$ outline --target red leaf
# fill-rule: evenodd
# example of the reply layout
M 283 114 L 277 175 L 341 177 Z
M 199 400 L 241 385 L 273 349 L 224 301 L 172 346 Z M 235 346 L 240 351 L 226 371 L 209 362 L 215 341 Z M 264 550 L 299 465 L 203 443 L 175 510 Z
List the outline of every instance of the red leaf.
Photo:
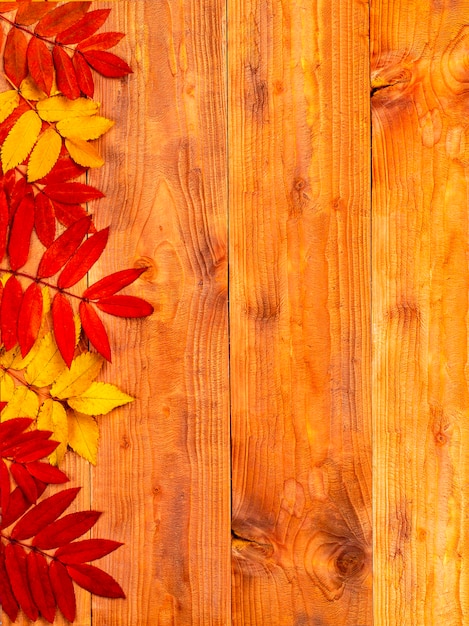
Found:
M 0 13 L 8 12 L 16 9 L 18 6 L 17 2 L 0 2 Z
M 70 2 L 56 8 L 47 14 L 40 20 L 35 29 L 36 33 L 42 36 L 50 37 L 78 22 L 81 18 L 89 9 L 91 2 Z
M 58 279 L 57 284 L 60 289 L 66 289 L 76 284 L 80 279 L 84 277 L 89 270 L 96 262 L 103 252 L 108 240 L 109 230 L 109 226 L 93 235 L 84 241 L 65 266 Z
M 103 311 L 118 317 L 137 318 L 149 316 L 153 313 L 154 309 L 152 305 L 143 299 L 134 296 L 116 295 L 101 299 L 96 302 L 96 306 Z
M 54 206 L 50 198 L 39 192 L 35 197 L 35 229 L 39 239 L 45 247 L 50 247 L 54 241 L 56 232 Z
M 94 80 L 89 66 L 80 53 L 75 52 L 72 58 L 72 63 L 74 67 L 81 92 L 87 96 L 92 98 L 94 94 Z
M 0 513 L 6 511 L 9 503 L 10 491 L 10 477 L 9 472 L 4 460 L 0 458 Z
M 10 196 L 13 188 L 16 182 L 16 170 L 14 169 L 10 169 L 3 177 L 3 187 L 7 195 Z
M 21 178 L 16 181 L 11 190 L 10 197 L 10 207 L 9 205 L 10 218 L 14 215 L 20 203 L 28 192 L 28 186 L 27 182 L 25 178 Z
M 36 444 L 42 440 L 50 438 L 52 431 L 38 430 L 23 432 L 13 437 L 11 437 L 4 441 L 0 441 L 0 454 L 4 457 L 16 457 L 16 455 L 23 452 L 26 444 L 32 442 Z M 18 419 L 28 419 L 26 418 L 15 418 Z
M 43 309 L 43 299 L 40 287 L 35 283 L 31 283 L 24 293 L 18 319 L 18 327 L 17 334 L 22 356 L 24 357 L 28 354 L 37 338 L 41 326 Z
M 111 48 L 118 44 L 125 35 L 124 33 L 114 32 L 108 32 L 95 35 L 83 41 L 78 44 L 77 49 L 81 51 L 94 50 L 106 50 Z
M 77 77 L 71 59 L 65 51 L 61 47 L 57 46 L 53 48 L 53 57 L 56 73 L 57 84 L 59 91 L 68 98 L 74 100 L 80 96 L 80 90 L 78 84 Z
M 60 292 L 55 295 L 52 305 L 52 314 L 54 334 L 57 345 L 64 360 L 69 368 L 73 360 L 75 349 L 75 328 L 73 312 L 70 301 Z
M 54 201 L 66 204 L 80 204 L 88 202 L 95 199 L 103 198 L 104 194 L 99 190 L 91 186 L 82 183 L 72 182 L 62 184 L 48 184 L 43 190 L 44 193 Z
M 10 583 L 9 577 L 6 570 L 5 563 L 4 546 L 0 542 L 0 605 L 12 622 L 15 622 L 18 614 L 19 608 L 17 601 L 13 594 Z
M 54 68 L 51 53 L 45 43 L 36 37 L 32 37 L 29 42 L 27 53 L 27 57 L 29 73 L 40 89 L 49 95 L 52 87 L 54 76 Z
M 0 444 L 1 448 L 4 448 L 6 442 L 8 445 L 8 440 L 19 435 L 24 431 L 32 424 L 33 420 L 29 418 L 15 418 L 4 422 L 0 423 Z
M 28 42 L 23 32 L 16 28 L 12 28 L 7 35 L 4 53 L 4 70 L 6 75 L 15 86 L 19 87 L 21 83 L 28 73 L 27 64 L 27 52 Z
M 48 528 L 70 505 L 76 497 L 81 488 L 69 488 L 61 491 L 43 500 L 29 511 L 22 518 L 14 527 L 11 533 L 11 537 L 19 541 L 29 538 Z
M 48 484 L 62 484 L 69 481 L 68 476 L 63 472 L 57 468 L 47 463 L 37 461 L 29 463 L 28 462 L 27 469 L 31 475 Z
M 129 65 L 123 60 L 112 53 L 99 50 L 89 50 L 82 53 L 89 65 L 99 73 L 106 77 L 122 77 L 133 72 Z
M 37 493 L 37 486 L 35 481 L 22 464 L 13 463 L 10 467 L 10 471 L 17 485 L 22 491 L 29 503 L 33 504 L 36 500 L 38 496 Z
M 89 530 L 97 521 L 102 513 L 95 511 L 81 511 L 76 513 L 72 513 L 61 518 L 46 527 L 33 538 L 32 544 L 40 549 L 45 550 L 61 547 L 79 537 Z
M 34 621 L 38 618 L 38 611 L 32 598 L 28 581 L 26 558 L 26 552 L 20 545 L 14 544 L 8 544 L 5 549 L 5 560 L 7 572 L 9 576 L 13 593 L 21 608 L 28 618 Z
M 58 559 L 65 564 L 69 564 L 84 563 L 96 560 L 101 558 L 112 552 L 124 544 L 114 541 L 102 539 L 89 539 L 84 541 L 75 542 L 60 548 L 55 552 L 54 557 Z
M 18 24 L 26 26 L 32 25 L 53 9 L 57 3 L 55 2 L 36 2 L 22 1 L 22 2 L 16 14 L 15 21 Z
M 105 277 L 94 284 L 87 288 L 83 294 L 83 297 L 93 300 L 107 297 L 113 295 L 125 287 L 131 284 L 143 273 L 147 270 L 146 266 L 141 268 L 134 268 L 120 271 Z
M 79 586 L 96 595 L 112 598 L 126 598 L 125 594 L 120 586 L 110 575 L 96 567 L 91 565 L 79 564 L 67 565 L 67 570 L 71 577 Z
M 65 566 L 58 561 L 51 561 L 49 568 L 50 579 L 57 605 L 65 618 L 71 622 L 74 621 L 76 614 L 76 600 L 72 581 L 67 571 Z
M 0 307 L 0 325 L 3 345 L 7 351 L 13 348 L 17 342 L 17 322 L 23 294 L 21 285 L 15 276 L 10 276 L 4 287 L 2 299 Z
M 5 528 L 9 526 L 26 512 L 30 505 L 30 504 L 19 487 L 17 487 L 10 495 L 8 506 L 2 515 L 0 528 Z
M 80 219 L 87 216 L 88 214 L 84 208 L 80 205 L 65 204 L 54 202 L 54 206 L 56 218 L 60 223 L 67 227 L 70 226 Z M 96 229 L 92 221 L 88 232 L 92 233 L 96 232 Z
M 6 250 L 7 240 L 7 234 L 9 222 L 9 213 L 8 204 L 5 192 L 3 189 L 0 189 L 0 262 L 4 258 Z
M 75 44 L 91 36 L 104 24 L 108 17 L 111 9 L 98 9 L 87 14 L 71 27 L 59 33 L 56 38 L 56 42 L 64 44 Z
M 68 181 L 77 178 L 88 170 L 87 169 L 77 164 L 69 157 L 68 152 L 64 152 L 60 157 L 53 169 L 49 174 L 37 182 L 41 184 L 48 185 L 67 182 Z
M 20 451 L 14 455 L 12 455 L 17 462 L 22 463 L 29 463 L 44 458 L 53 452 L 58 447 L 59 443 L 52 440 L 44 440 L 40 442 L 32 441 L 22 447 L 21 451 Z
M 10 231 L 8 246 L 8 251 L 11 269 L 17 270 L 23 266 L 28 259 L 32 232 L 34 224 L 34 200 L 33 195 L 29 194 L 24 196 L 15 213 Z
M 50 623 L 54 621 L 56 610 L 56 604 L 51 585 L 49 574 L 49 566 L 44 556 L 36 552 L 32 551 L 27 556 L 27 569 L 29 582 L 32 596 L 37 607 L 44 618 Z
M 101 320 L 90 303 L 82 301 L 79 307 L 79 312 L 82 325 L 85 333 L 90 341 L 96 349 L 103 357 L 109 361 L 111 361 L 111 348 L 106 330 Z
M 44 252 L 36 275 L 41 278 L 46 278 L 51 276 L 58 272 L 67 262 L 77 249 L 86 233 L 88 232 L 92 217 L 87 215 L 76 222 L 57 238 L 49 248 Z

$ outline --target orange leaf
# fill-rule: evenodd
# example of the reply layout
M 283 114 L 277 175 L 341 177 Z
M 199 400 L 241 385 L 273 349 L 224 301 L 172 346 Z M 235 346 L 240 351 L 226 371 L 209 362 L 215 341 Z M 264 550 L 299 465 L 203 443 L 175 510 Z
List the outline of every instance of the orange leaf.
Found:
M 70 2 L 54 9 L 48 13 L 40 20 L 35 29 L 35 33 L 47 37 L 53 36 L 76 23 L 89 9 L 91 2 Z
M 16 28 L 12 28 L 7 35 L 4 53 L 4 66 L 5 74 L 15 86 L 19 87 L 21 83 L 28 74 L 27 61 L 27 54 L 28 42 L 23 32 Z

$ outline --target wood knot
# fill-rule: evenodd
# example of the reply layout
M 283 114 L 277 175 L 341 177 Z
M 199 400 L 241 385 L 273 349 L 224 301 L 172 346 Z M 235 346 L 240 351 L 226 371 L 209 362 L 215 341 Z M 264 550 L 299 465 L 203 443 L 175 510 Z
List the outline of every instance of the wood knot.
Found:
M 337 556 L 335 564 L 339 574 L 345 578 L 350 578 L 358 575 L 364 569 L 365 563 L 365 555 L 362 549 L 357 546 L 351 546 L 346 548 Z
M 455 40 L 450 45 L 448 52 L 448 63 L 447 68 L 452 78 L 459 83 L 469 83 L 469 27 L 465 26 L 461 30 Z
M 379 93 L 380 98 L 383 97 L 386 101 L 390 101 L 399 98 L 412 81 L 412 73 L 409 68 L 398 65 L 391 65 L 380 68 L 373 72 L 371 78 L 371 97 L 373 98 Z
M 150 257 L 146 256 L 142 256 L 134 262 L 134 268 L 143 268 L 143 267 L 147 268 L 145 272 L 141 275 L 141 278 L 149 282 L 155 279 L 157 274 L 157 269 L 156 262 Z

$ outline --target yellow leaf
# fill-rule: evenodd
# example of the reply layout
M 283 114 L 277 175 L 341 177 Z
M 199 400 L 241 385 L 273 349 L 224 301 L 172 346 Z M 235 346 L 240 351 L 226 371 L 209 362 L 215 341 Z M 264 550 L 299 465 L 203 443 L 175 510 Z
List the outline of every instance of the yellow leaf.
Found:
M 47 98 L 47 95 L 41 90 L 39 88 L 30 75 L 22 81 L 20 87 L 20 91 L 22 95 L 26 100 L 33 101 L 38 101 Z
M 53 435 L 51 437 L 52 440 L 60 442 L 60 444 L 52 454 L 48 456 L 51 464 L 58 465 L 62 460 L 66 453 L 69 434 L 67 413 L 61 404 L 50 399 L 46 399 L 40 408 L 37 420 L 37 429 L 52 431 Z
M 58 131 L 63 137 L 75 139 L 80 139 L 85 141 L 97 139 L 98 138 L 105 133 L 114 125 L 114 121 L 108 119 L 97 115 L 92 116 L 69 118 L 58 122 L 56 126 Z
M 58 122 L 67 118 L 79 117 L 84 116 L 95 115 L 101 104 L 90 99 L 81 97 L 74 100 L 70 100 L 61 95 L 57 95 L 38 102 L 37 107 L 37 112 L 44 121 L 51 122 Z
M 133 401 L 135 399 L 122 392 L 116 386 L 106 383 L 96 382 L 91 384 L 87 390 L 75 397 L 68 398 L 68 405 L 77 411 L 90 415 L 97 415 L 106 414 L 117 407 Z
M 1 148 L 1 160 L 4 174 L 23 162 L 31 151 L 41 131 L 42 123 L 40 118 L 35 111 L 31 110 L 24 113 L 18 120 L 10 131 Z
M 62 145 L 62 140 L 59 134 L 53 128 L 49 128 L 40 136 L 31 154 L 28 162 L 27 175 L 28 182 L 33 182 L 40 179 L 48 174 L 52 169 L 56 163 L 59 157 Z
M 104 160 L 94 146 L 93 146 L 86 141 L 76 138 L 71 139 L 67 138 L 65 140 L 65 145 L 72 159 L 78 164 L 84 167 L 100 167 L 104 164 Z
M 16 388 L 8 404 L 3 410 L 1 414 L 1 421 L 5 421 L 17 417 L 27 417 L 36 418 L 39 407 L 38 395 L 26 387 L 22 386 Z
M 90 352 L 85 352 L 74 359 L 70 368 L 63 371 L 52 386 L 50 392 L 52 396 L 60 399 L 64 399 L 79 395 L 85 392 L 99 373 L 104 359 L 98 354 Z
M 69 439 L 68 439 L 70 447 L 78 454 L 96 466 L 99 435 L 99 429 L 94 417 L 73 411 L 68 416 Z
M 15 384 L 13 379 L 8 373 L 1 371 L 0 374 L 0 402 L 8 402 L 12 397 L 14 393 L 15 388 Z
M 20 100 L 20 96 L 16 90 L 9 90 L 0 94 L 0 123 L 6 120 L 9 116 L 19 104 Z
M 25 379 L 27 383 L 40 388 L 51 385 L 66 368 L 66 365 L 55 342 L 52 332 L 48 332 L 41 341 L 37 352 L 31 362 L 27 367 L 25 374 Z

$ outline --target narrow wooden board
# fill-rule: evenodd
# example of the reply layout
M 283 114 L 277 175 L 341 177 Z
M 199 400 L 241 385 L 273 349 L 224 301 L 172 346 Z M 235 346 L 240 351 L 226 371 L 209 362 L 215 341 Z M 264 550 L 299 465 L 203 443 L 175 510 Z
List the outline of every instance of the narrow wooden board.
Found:
M 368 37 L 368 4 L 357 0 L 282 1 L 228 0 L 229 101 L 230 331 L 233 464 L 233 624 L 237 626 L 326 625 L 370 626 L 372 618 L 371 597 L 371 421 L 370 402 L 370 223 Z
M 373 372 L 374 620 L 379 625 L 465 624 L 469 621 L 468 516 L 469 427 L 468 358 L 468 172 L 467 111 L 469 31 L 468 27 L 469 1 L 442 2 L 397 0 L 391 3 L 376 0 L 372 3 L 373 169 Z

